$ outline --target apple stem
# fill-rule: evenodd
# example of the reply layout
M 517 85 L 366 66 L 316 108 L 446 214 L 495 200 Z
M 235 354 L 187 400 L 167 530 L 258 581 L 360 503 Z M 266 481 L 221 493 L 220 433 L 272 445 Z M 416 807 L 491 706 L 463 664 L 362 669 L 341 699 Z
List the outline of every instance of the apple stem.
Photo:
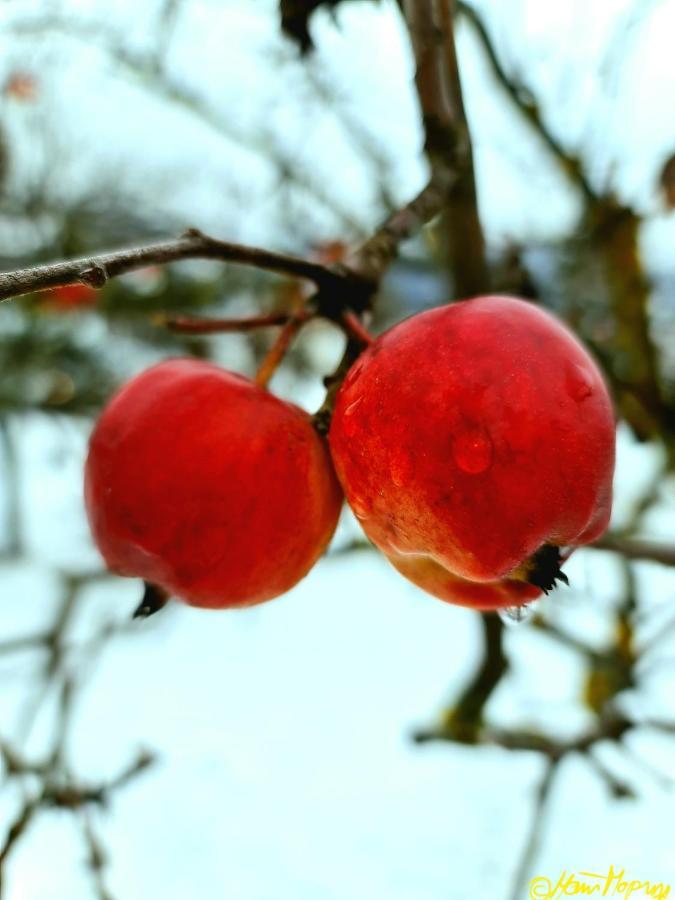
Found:
M 302 310 L 290 316 L 262 361 L 255 376 L 255 383 L 262 388 L 266 388 L 273 375 L 285 356 L 292 340 L 310 316 L 307 311 Z
M 344 310 L 341 315 L 341 321 L 347 333 L 365 346 L 369 346 L 374 340 L 373 336 L 369 333 L 360 320 L 359 317 L 349 310 Z

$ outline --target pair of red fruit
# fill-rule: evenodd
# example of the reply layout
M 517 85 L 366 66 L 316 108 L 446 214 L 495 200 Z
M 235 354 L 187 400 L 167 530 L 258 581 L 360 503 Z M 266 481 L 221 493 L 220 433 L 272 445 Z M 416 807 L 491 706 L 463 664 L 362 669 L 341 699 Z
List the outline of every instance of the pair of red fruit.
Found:
M 412 316 L 380 336 L 359 357 L 339 389 L 327 445 L 303 410 L 272 395 L 243 377 L 202 361 L 175 358 L 154 366 L 123 386 L 105 409 L 93 432 L 86 466 L 85 498 L 94 538 L 111 571 L 141 577 L 191 605 L 214 608 L 249 606 L 285 593 L 307 573 L 325 550 L 335 528 L 344 495 L 368 537 L 406 578 L 443 600 L 483 610 L 524 605 L 563 578 L 558 566 L 574 547 L 597 540 L 609 523 L 616 425 L 608 392 L 596 364 L 570 331 L 551 315 L 525 301 L 507 297 L 479 297 Z

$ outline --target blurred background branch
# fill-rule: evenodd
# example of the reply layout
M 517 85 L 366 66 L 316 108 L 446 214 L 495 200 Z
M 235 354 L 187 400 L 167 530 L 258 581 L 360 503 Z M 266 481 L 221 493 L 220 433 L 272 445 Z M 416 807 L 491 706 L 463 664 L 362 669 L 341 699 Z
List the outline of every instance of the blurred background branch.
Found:
M 85 11 L 63 4 L 5 5 L 0 15 L 4 60 L 0 75 L 0 268 L 32 270 L 20 289 L 46 288 L 0 308 L 0 532 L 1 662 L 8 674 L 6 694 L 19 694 L 11 675 L 29 689 L 6 717 L 0 747 L 7 801 L 0 839 L 1 890 L 10 899 L 22 852 L 45 820 L 64 814 L 75 826 L 95 896 L 112 900 L 120 844 L 108 847 L 103 808 L 147 770 L 153 754 L 130 752 L 108 772 L 95 757 L 86 776 L 74 751 L 88 709 L 101 703 L 103 722 L 115 705 L 86 690 L 106 661 L 124 671 L 148 626 L 109 611 L 124 588 L 99 572 L 80 519 L 80 494 L 65 499 L 57 490 L 78 479 L 90 419 L 124 378 L 168 354 L 194 354 L 271 382 L 273 389 L 328 418 L 336 387 L 368 337 L 415 311 L 475 293 L 496 290 L 528 296 L 563 317 L 596 352 L 611 383 L 621 424 L 617 511 L 610 534 L 569 561 L 572 590 L 557 592 L 516 629 L 498 618 L 443 608 L 431 613 L 407 587 L 381 573 L 353 521 L 346 519 L 311 601 L 284 600 L 265 648 L 254 612 L 244 625 L 189 624 L 194 655 L 183 665 L 180 646 L 157 677 L 158 658 L 141 660 L 148 718 L 164 702 L 185 708 L 184 740 L 204 698 L 234 760 L 230 796 L 211 786 L 225 753 L 209 761 L 209 791 L 197 820 L 236 817 L 238 791 L 248 809 L 258 746 L 266 768 L 302 757 L 300 781 L 275 768 L 302 810 L 314 739 L 334 778 L 356 732 L 360 760 L 377 741 L 368 784 L 384 771 L 378 834 L 389 817 L 411 829 L 434 816 L 387 805 L 401 782 L 382 762 L 392 730 L 367 731 L 388 698 L 437 652 L 441 661 L 413 697 L 434 696 L 440 670 L 454 679 L 435 722 L 416 728 L 410 784 L 422 785 L 440 747 L 456 770 L 443 769 L 431 792 L 463 815 L 447 846 L 462 848 L 469 809 L 492 804 L 482 780 L 532 759 L 533 788 L 516 790 L 528 822 L 504 851 L 508 866 L 490 895 L 523 896 L 528 877 L 547 855 L 573 761 L 612 799 L 648 806 L 650 785 L 670 797 L 675 716 L 668 672 L 673 669 L 673 467 L 675 459 L 675 275 L 672 264 L 674 134 L 666 116 L 673 81 L 668 52 L 649 50 L 669 20 L 660 3 L 629 4 L 590 30 L 591 11 L 540 5 L 407 0 L 403 3 L 301 0 L 252 4 L 165 0 L 131 16 L 96 3 Z M 142 252 L 96 260 L 102 247 L 151 245 L 193 222 L 206 234 L 225 234 L 232 245 L 195 234 Z M 318 684 L 312 729 L 304 705 L 294 721 L 292 691 L 278 697 L 296 655 L 303 672 L 296 695 Z M 108 726 L 132 745 L 143 729 L 127 712 L 140 684 L 121 681 L 122 708 Z M 238 684 L 246 682 L 255 723 L 237 745 L 231 717 Z M 362 633 L 364 669 L 344 665 L 346 645 L 331 607 L 349 622 L 349 656 L 357 654 L 354 620 Z M 292 829 L 267 810 L 256 818 L 256 859 L 268 819 L 276 847 Z M 467 752 L 480 761 L 480 794 L 443 795 L 444 788 L 470 779 Z M 641 133 L 636 109 L 650 104 L 654 136 L 646 152 L 628 136 Z M 312 833 L 335 813 L 335 796 L 319 793 L 323 807 L 311 810 Z M 377 611 L 378 590 L 396 613 L 368 629 L 366 603 Z M 55 605 L 42 607 L 44 571 L 54 578 Z M 255 695 L 258 660 L 276 674 Z M 276 273 L 216 264 L 213 259 L 252 262 Z M 660 740 L 669 748 L 663 770 L 651 759 Z M 198 691 L 179 693 L 191 670 L 199 672 Z M 24 565 L 32 572 L 28 588 L 11 588 Z M 337 568 L 346 558 L 357 582 L 342 582 Z M 379 671 L 387 673 L 381 694 L 367 695 Z M 357 811 L 344 831 L 361 835 L 362 813 Z M 178 804 L 174 767 L 164 794 Z M 428 896 L 447 896 L 448 883 L 439 878 Z M 550 699 L 557 683 L 569 686 L 564 702 Z M 181 749 L 160 747 L 176 767 Z M 407 714 L 402 699 L 393 716 L 399 725 Z M 197 737 L 210 746 L 211 720 Z M 48 261 L 85 259 L 54 270 Z M 325 696 L 332 679 L 340 682 L 337 697 Z M 340 670 L 321 682 L 322 665 Z M 407 846 L 425 843 L 406 830 Z M 332 580 L 343 593 L 330 604 Z M 120 813 L 120 831 L 134 825 Z

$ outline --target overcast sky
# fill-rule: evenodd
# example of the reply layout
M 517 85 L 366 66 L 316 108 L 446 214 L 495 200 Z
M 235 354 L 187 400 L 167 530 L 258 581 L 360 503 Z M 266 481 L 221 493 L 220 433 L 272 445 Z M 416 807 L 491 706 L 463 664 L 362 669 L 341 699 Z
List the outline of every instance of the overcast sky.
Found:
M 111 855 L 110 884 L 115 900 L 230 898 L 234 900 L 461 900 L 468 897 L 507 899 L 542 769 L 537 756 L 448 746 L 415 747 L 408 738 L 415 727 L 429 723 L 466 680 L 476 659 L 478 617 L 423 595 L 372 553 L 324 560 L 289 596 L 246 612 L 212 613 L 176 606 L 112 645 L 87 680 L 71 747 L 75 770 L 96 780 L 119 771 L 140 747 L 157 748 L 161 763 L 119 795 L 110 813 L 98 821 Z M 232 133 L 199 122 L 187 110 L 151 97 L 136 77 L 108 62 L 95 46 L 67 36 L 39 42 L 0 34 L 2 71 L 36 68 L 66 146 L 81 149 L 81 167 L 68 158 L 69 189 L 83 188 L 96 172 L 123 173 L 127 189 L 149 184 L 168 214 L 234 239 L 280 244 L 342 234 L 338 215 L 313 211 L 313 198 L 297 198 L 296 232 L 283 231 L 274 171 L 256 147 L 268 140 L 291 156 L 366 230 L 379 215 L 371 170 L 341 123 L 347 115 L 385 148 L 386 184 L 396 200 L 405 201 L 424 181 L 410 60 L 393 2 L 349 4 L 338 13 L 339 29 L 323 14 L 316 19 L 317 57 L 308 66 L 340 99 L 328 111 L 290 48 L 279 40 L 274 2 L 186 2 L 169 58 L 171 73 L 199 93 Z M 673 224 L 661 211 L 654 186 L 660 163 L 675 147 L 673 36 L 675 3 L 649 3 L 650 20 L 631 22 L 627 2 L 503 3 L 484 3 L 504 55 L 530 81 L 571 144 L 593 158 L 598 180 L 611 172 L 618 191 L 655 216 L 647 236 L 655 265 L 666 265 Z M 84 521 L 80 485 L 87 426 L 62 428 L 33 417 L 19 426 L 30 558 L 0 567 L 0 620 L 6 637 L 43 625 L 57 600 L 53 570 L 97 566 Z M 585 762 L 570 760 L 560 777 L 537 871 L 555 878 L 562 869 L 604 871 L 611 864 L 625 866 L 632 877 L 675 882 L 672 827 L 675 799 L 640 770 L 630 770 L 643 789 L 640 800 L 618 805 Z M 574 222 L 577 202 L 539 146 L 491 90 L 471 35 L 460 33 L 461 59 L 476 147 L 482 212 L 493 242 L 560 234 Z M 520 628 L 509 631 L 518 663 L 495 700 L 494 715 L 570 733 L 586 722 L 577 700 L 582 675 L 579 661 Z M 9 900 L 78 900 L 91 897 L 80 838 L 68 814 L 51 814 L 28 833 L 10 867 Z M 579 552 L 568 566 L 573 589 L 551 596 L 589 634 L 602 639 L 604 614 L 617 595 L 618 575 L 607 555 Z M 138 602 L 138 584 L 113 579 L 88 592 L 72 635 L 82 639 L 111 614 L 127 615 Z M 619 524 L 659 463 L 658 451 L 638 446 L 622 431 L 615 521 Z M 112 22 L 139 53 L 146 49 L 153 26 L 154 5 L 117 1 Z M 30 661 L 0 661 L 6 685 L 0 696 L 4 735 L 11 731 Z M 2 8 L 0 24 L 55 7 L 100 17 L 111 5 L 89 1 L 54 4 L 34 0 Z M 666 606 L 675 599 L 675 574 L 644 564 L 639 573 L 645 591 Z M 665 741 L 642 734 L 637 744 L 663 771 L 675 772 L 675 750 Z M 5 107 L 0 114 L 25 142 L 35 135 L 35 110 Z M 672 710 L 673 672 L 665 671 L 650 691 L 649 704 L 664 714 Z M 652 536 L 672 536 L 673 504 L 666 499 L 647 522 Z M 30 750 L 38 752 L 50 727 L 48 707 L 30 735 Z M 3 829 L 15 814 L 20 798 L 5 788 L 0 809 Z

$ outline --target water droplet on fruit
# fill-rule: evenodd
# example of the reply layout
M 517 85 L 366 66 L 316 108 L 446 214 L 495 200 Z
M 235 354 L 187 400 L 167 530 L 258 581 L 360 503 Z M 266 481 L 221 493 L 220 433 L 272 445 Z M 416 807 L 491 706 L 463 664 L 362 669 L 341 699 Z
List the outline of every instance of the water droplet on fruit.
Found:
M 345 383 L 352 384 L 357 378 L 360 374 L 363 368 L 364 364 L 363 357 L 360 357 L 352 366 L 349 371 L 345 380 Z
M 499 617 L 504 624 L 509 627 L 520 624 L 529 620 L 533 617 L 539 604 L 535 601 L 528 604 L 501 608 L 498 612 Z
M 593 394 L 593 388 L 590 374 L 580 365 L 574 364 L 569 367 L 566 374 L 566 388 L 570 397 L 579 403 Z
M 412 464 L 408 456 L 401 455 L 393 458 L 390 464 L 390 474 L 393 484 L 397 487 L 401 487 L 409 480 L 412 470 Z
M 491 466 L 493 447 L 489 437 L 479 430 L 470 430 L 458 434 L 453 440 L 453 454 L 456 462 L 460 469 L 469 474 L 478 474 L 483 472 Z
M 349 416 L 353 415 L 357 408 L 361 403 L 364 397 L 360 396 L 346 407 L 344 411 L 344 416 Z
M 350 501 L 350 506 L 356 518 L 362 521 L 368 518 L 369 512 L 368 508 L 362 502 L 355 500 Z
M 362 401 L 364 397 L 358 397 L 346 406 L 342 415 L 342 427 L 345 433 L 349 437 L 353 437 L 358 429 L 358 425 L 353 417 L 355 412 Z

